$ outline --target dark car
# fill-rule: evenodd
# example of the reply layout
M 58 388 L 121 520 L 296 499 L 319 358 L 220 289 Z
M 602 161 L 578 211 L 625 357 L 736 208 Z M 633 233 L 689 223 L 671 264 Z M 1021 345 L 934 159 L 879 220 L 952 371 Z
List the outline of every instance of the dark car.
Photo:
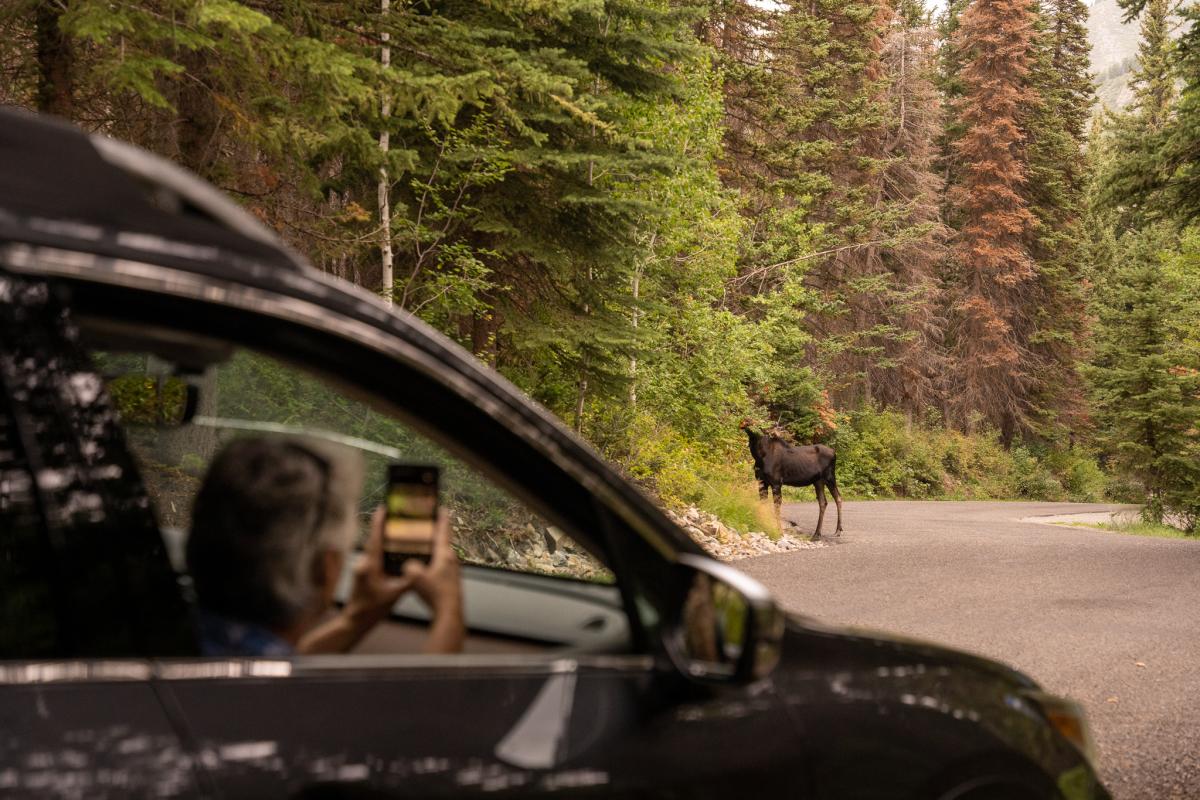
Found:
M 655 506 L 561 424 L 493 371 L 413 317 L 311 267 L 211 187 L 141 150 L 19 112 L 0 112 L 0 791 L 48 797 L 363 797 L 528 796 L 701 798 L 1103 798 L 1080 711 L 1004 665 L 932 645 L 835 628 L 779 612 L 762 585 L 710 558 Z M 361 451 L 370 471 L 363 512 L 379 502 L 391 461 L 439 464 L 464 567 L 469 642 L 462 656 L 408 655 L 426 622 L 420 606 L 405 600 L 355 654 L 280 658 L 203 658 L 198 653 L 190 586 L 181 554 L 192 494 L 217 446 L 247 433 L 296 433 L 329 439 Z

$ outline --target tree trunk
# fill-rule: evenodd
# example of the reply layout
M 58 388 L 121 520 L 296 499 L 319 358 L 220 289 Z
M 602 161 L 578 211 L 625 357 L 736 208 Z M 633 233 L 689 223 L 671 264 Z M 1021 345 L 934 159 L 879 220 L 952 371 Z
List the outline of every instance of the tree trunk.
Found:
M 177 113 L 170 126 L 163 126 L 170 131 L 163 143 L 166 155 L 206 180 L 214 180 L 219 162 L 221 117 L 220 111 L 208 87 L 209 71 L 205 51 L 186 51 L 176 55 L 177 61 L 185 67 L 185 72 L 167 86 Z M 171 436 L 163 438 L 159 453 L 163 463 L 187 467 L 210 463 L 219 445 L 216 429 L 189 424 L 179 429 Z M 220 416 L 219 389 L 215 366 L 194 380 L 200 393 L 196 416 Z
M 208 87 L 209 70 L 206 55 L 203 51 L 186 51 L 178 56 L 178 60 L 186 69 L 175 82 L 174 103 L 177 113 L 174 127 L 178 161 L 188 169 L 207 180 L 216 180 L 216 166 L 224 161 L 218 157 L 220 152 L 219 134 L 221 123 L 220 111 L 214 98 Z
M 588 386 L 588 381 L 585 363 L 584 370 L 579 381 L 576 403 L 574 411 L 573 427 L 576 433 L 582 434 L 583 416 Z
M 1006 451 L 1011 450 L 1015 436 L 1016 426 L 1016 421 L 1012 414 L 1005 414 L 1000 429 L 1000 440 L 1003 447 Z
M 386 163 L 381 167 L 378 188 L 378 199 L 380 222 L 380 244 L 382 268 L 381 287 L 384 300 L 390 306 L 393 302 L 394 274 L 394 256 L 391 237 L 390 180 Z M 390 136 L 387 127 L 391 111 L 390 98 L 385 90 L 382 95 L 381 108 L 381 116 L 382 126 L 379 137 L 379 147 L 385 159 L 390 149 Z M 390 66 L 390 35 L 386 30 L 381 33 L 382 46 L 380 58 L 381 64 L 385 69 Z M 381 15 L 385 20 L 390 10 L 390 0 L 381 0 Z
M 495 366 L 497 358 L 496 343 L 499 321 L 497 312 L 493 310 L 485 313 L 475 313 L 471 320 L 470 336 L 472 345 L 472 353 L 491 366 Z
M 636 304 L 640 297 L 640 284 L 642 269 L 640 263 L 635 268 L 632 280 L 632 298 L 634 302 L 631 319 L 632 327 L 636 335 L 640 320 L 640 311 Z M 637 378 L 638 360 L 636 354 L 630 357 L 630 376 L 629 401 L 631 409 L 636 410 L 637 404 Z M 649 247 L 652 251 L 657 234 L 651 237 Z
M 74 52 L 70 41 L 60 28 L 62 9 L 55 3 L 43 0 L 37 4 L 35 19 L 36 56 L 38 69 L 37 106 L 39 111 L 55 115 L 65 119 L 72 119 L 74 110 Z

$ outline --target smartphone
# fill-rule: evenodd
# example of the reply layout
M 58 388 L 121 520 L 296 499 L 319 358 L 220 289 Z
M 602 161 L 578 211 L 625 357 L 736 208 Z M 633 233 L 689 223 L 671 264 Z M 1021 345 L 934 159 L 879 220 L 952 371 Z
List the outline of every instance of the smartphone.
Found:
M 403 564 L 407 559 L 416 559 L 427 564 L 431 561 L 434 544 L 434 530 L 438 511 L 439 469 L 435 466 L 421 466 L 394 464 L 389 466 L 383 545 L 385 573 L 401 575 Z

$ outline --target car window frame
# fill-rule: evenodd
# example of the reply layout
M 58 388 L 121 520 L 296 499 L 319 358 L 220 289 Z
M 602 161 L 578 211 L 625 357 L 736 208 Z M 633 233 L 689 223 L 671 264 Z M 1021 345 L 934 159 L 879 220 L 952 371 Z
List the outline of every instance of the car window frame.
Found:
M 413 360 L 421 360 L 426 370 L 439 371 L 430 354 L 392 332 L 375 326 L 370 342 L 350 336 L 371 327 L 359 319 L 318 307 L 312 297 L 298 298 L 279 291 L 232 283 L 149 264 L 123 264 L 125 275 L 84 270 L 39 262 L 37 267 L 71 292 L 84 316 L 136 324 L 159 324 L 165 329 L 206 335 L 194 325 L 177 323 L 202 310 L 230 314 L 260 323 L 271 322 L 372 352 L 377 356 L 416 370 Z M 302 366 L 306 371 L 339 385 L 350 384 L 381 403 L 380 410 L 396 416 L 493 481 L 585 545 L 599 545 L 601 561 L 614 572 L 628 621 L 631 640 L 630 657 L 653 656 L 659 664 L 668 661 L 657 627 L 664 617 L 658 581 L 678 555 L 677 542 L 629 527 L 629 513 L 616 511 L 602 501 L 605 476 L 597 475 L 562 451 L 545 460 L 550 467 L 578 480 L 581 489 L 589 492 L 588 511 L 595 520 L 594 529 L 582 537 L 575 522 L 562 518 L 553 504 L 498 475 L 495 460 L 486 460 L 444 436 L 423 419 L 381 397 L 380 392 L 309 361 L 293 347 L 281 347 L 276 343 L 287 336 L 252 339 L 224 336 L 238 345 Z M 168 324 L 146 312 L 146 303 L 107 303 L 94 297 L 100 289 L 116 291 L 124 300 L 136 297 L 165 314 Z M 480 386 L 465 387 L 463 380 L 438 381 L 443 392 L 459 389 L 458 401 L 477 402 Z M 496 425 L 504 425 L 503 399 L 494 397 L 487 411 Z M 613 536 L 619 536 L 633 552 L 607 546 Z M 189 310 L 181 318 L 176 309 L 164 310 L 167 299 Z M 316 313 L 295 314 L 301 305 Z M 684 537 L 691 550 L 699 552 L 698 547 Z M 78 303 L 82 297 L 96 302 Z

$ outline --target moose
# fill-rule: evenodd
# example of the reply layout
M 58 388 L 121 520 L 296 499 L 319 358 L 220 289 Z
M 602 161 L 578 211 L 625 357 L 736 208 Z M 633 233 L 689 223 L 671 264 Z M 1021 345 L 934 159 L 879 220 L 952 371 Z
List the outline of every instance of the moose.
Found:
M 814 486 L 819 507 L 819 516 L 813 540 L 820 539 L 827 502 L 824 489 L 827 485 L 837 506 L 837 535 L 842 534 L 842 501 L 836 483 L 835 467 L 836 455 L 833 449 L 825 445 L 794 445 L 773 434 L 763 434 L 754 430 L 750 421 L 745 419 L 740 427 L 748 435 L 750 451 L 754 462 L 754 474 L 759 483 L 761 500 L 767 498 L 769 487 L 773 494 L 777 521 L 781 518 L 782 486 L 786 485 L 795 487 Z

